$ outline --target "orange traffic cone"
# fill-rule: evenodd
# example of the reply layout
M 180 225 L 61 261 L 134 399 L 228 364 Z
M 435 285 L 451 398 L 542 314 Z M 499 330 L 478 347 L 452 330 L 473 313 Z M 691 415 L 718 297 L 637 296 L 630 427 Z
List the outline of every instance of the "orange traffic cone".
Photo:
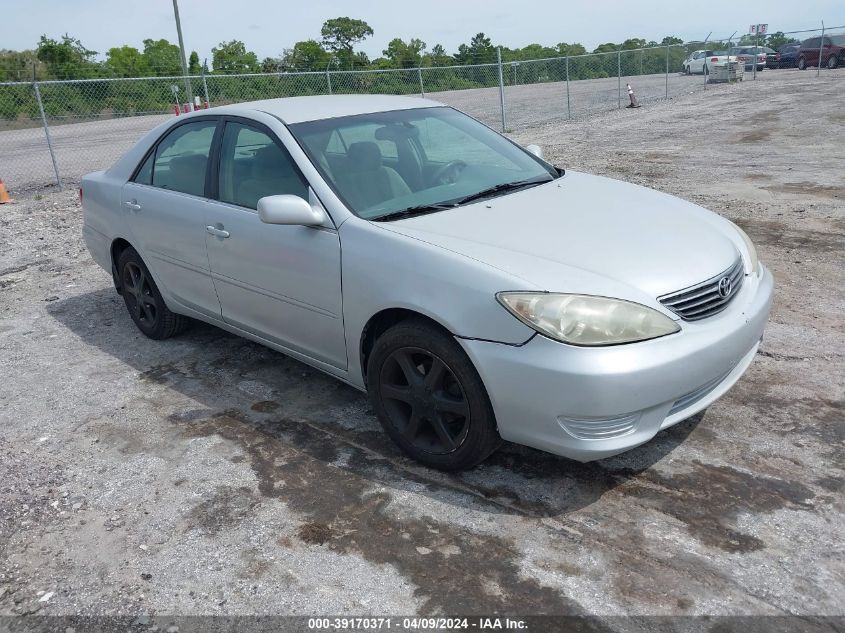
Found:
M 12 201 L 9 195 L 5 185 L 0 178 L 0 204 L 8 203 Z

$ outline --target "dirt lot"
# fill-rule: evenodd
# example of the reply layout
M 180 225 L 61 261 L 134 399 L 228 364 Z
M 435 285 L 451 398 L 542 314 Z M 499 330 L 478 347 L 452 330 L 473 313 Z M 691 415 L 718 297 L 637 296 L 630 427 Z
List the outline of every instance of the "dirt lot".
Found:
M 521 142 L 539 142 L 558 164 L 651 186 L 700 203 L 740 223 L 756 242 L 778 285 L 773 313 L 758 358 L 736 387 L 704 413 L 660 434 L 652 443 L 616 458 L 584 465 L 509 444 L 472 472 L 454 476 L 429 471 L 404 459 L 381 432 L 363 395 L 267 349 L 200 324 L 178 339 L 155 343 L 138 334 L 105 273 L 90 260 L 80 238 L 80 213 L 76 191 L 30 195 L 0 209 L 0 614 L 371 614 L 454 613 L 842 615 L 845 580 L 844 461 L 845 357 L 845 115 L 841 112 L 841 79 L 755 82 L 596 117 L 576 124 L 540 127 L 517 135 Z

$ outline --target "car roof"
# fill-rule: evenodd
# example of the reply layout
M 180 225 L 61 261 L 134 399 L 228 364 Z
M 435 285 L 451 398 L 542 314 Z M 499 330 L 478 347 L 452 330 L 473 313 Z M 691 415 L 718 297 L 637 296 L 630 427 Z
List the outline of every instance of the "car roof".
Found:
M 264 112 L 274 116 L 289 124 L 355 115 L 407 109 L 444 106 L 439 102 L 425 98 L 388 95 L 321 95 L 319 96 L 305 96 L 262 100 L 217 107 L 213 109 L 219 113 L 248 116 L 250 112 Z

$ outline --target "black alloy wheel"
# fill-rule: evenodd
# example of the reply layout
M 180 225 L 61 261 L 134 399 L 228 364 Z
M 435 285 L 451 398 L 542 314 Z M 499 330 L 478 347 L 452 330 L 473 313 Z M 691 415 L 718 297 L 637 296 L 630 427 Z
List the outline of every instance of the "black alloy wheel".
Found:
M 484 384 L 469 357 L 449 332 L 428 321 L 414 318 L 395 324 L 380 335 L 374 343 L 367 359 L 366 381 L 368 393 L 377 417 L 390 438 L 411 457 L 427 466 L 444 470 L 461 470 L 473 467 L 488 457 L 501 443 L 494 412 Z
M 181 332 L 189 325 L 190 321 L 188 317 L 174 313 L 168 309 L 147 267 L 139 255 L 133 248 L 129 247 L 120 254 L 117 264 L 122 295 L 130 316 L 140 331 L 148 337 L 157 340 L 169 338 Z
M 457 450 L 466 439 L 470 420 L 470 409 L 462 387 L 454 374 L 442 360 L 429 351 L 420 348 L 404 347 L 393 351 L 387 358 L 382 366 L 379 381 L 380 397 L 394 426 L 409 444 L 424 452 L 441 455 Z
M 158 322 L 159 310 L 152 292 L 152 288 L 144 270 L 136 262 L 127 262 L 123 268 L 122 284 L 126 305 L 138 327 L 143 330 L 153 330 Z

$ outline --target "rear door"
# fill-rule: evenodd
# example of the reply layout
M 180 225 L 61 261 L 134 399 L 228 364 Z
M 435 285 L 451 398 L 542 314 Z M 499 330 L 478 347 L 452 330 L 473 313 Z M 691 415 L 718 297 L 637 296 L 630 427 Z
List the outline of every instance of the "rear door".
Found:
M 805 41 L 801 48 L 801 54 L 804 58 L 807 66 L 814 66 L 818 64 L 819 54 L 819 47 L 821 43 L 821 37 L 817 37 L 815 38 L 811 38 Z
M 126 214 L 132 242 L 151 271 L 158 285 L 163 288 L 168 296 L 180 304 L 203 314 L 220 318 L 220 307 L 210 273 L 206 248 L 205 215 L 208 205 L 209 159 L 218 124 L 218 117 L 192 118 L 171 129 L 157 144 L 145 159 L 130 182 L 124 185 L 122 192 L 122 212 Z
M 216 161 L 217 199 L 209 204 L 208 222 L 213 231 L 206 236 L 211 271 L 222 308 L 222 316 L 227 323 L 334 367 L 346 370 L 347 362 L 342 313 L 340 242 L 336 229 L 330 225 L 318 227 L 271 225 L 262 223 L 256 210 L 258 199 L 277 194 L 295 195 L 319 204 L 284 146 L 268 128 L 251 120 L 227 116 Z

